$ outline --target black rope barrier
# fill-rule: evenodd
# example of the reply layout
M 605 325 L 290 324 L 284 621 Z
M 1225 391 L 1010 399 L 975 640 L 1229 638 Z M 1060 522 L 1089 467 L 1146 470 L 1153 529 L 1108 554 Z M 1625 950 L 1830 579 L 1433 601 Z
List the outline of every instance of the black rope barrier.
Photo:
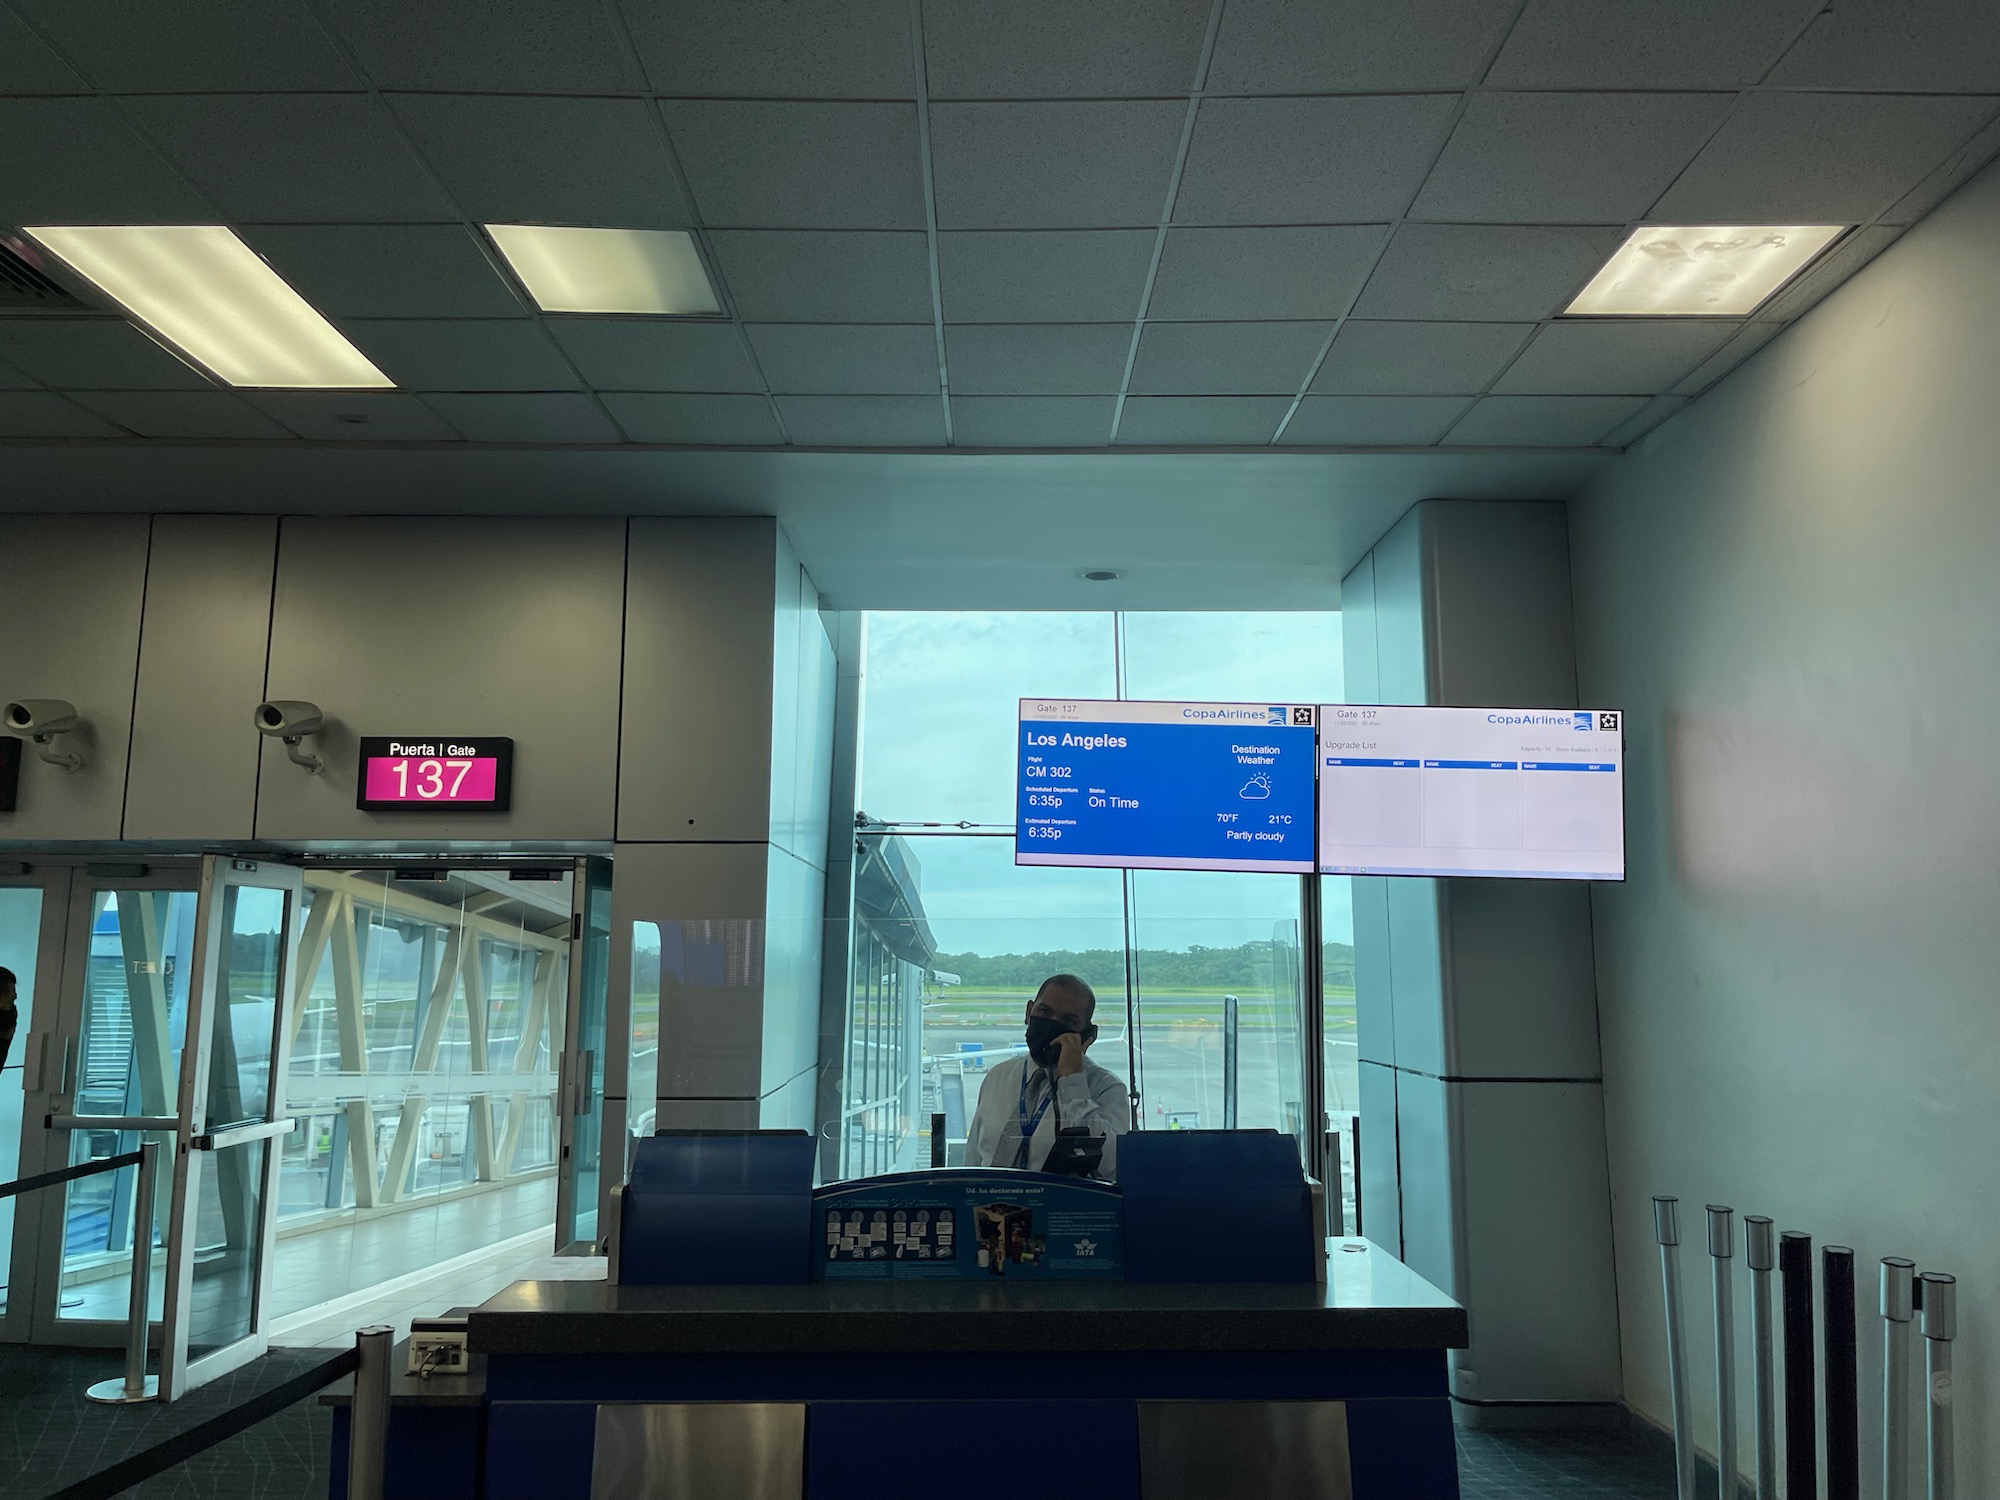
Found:
M 0 1200 L 9 1197 L 139 1163 L 141 1155 L 137 1150 L 0 1184 Z
M 308 1397 L 340 1378 L 357 1372 L 358 1352 L 350 1348 L 231 1408 L 140 1451 L 100 1471 L 47 1494 L 43 1500 L 107 1500 L 191 1458 Z

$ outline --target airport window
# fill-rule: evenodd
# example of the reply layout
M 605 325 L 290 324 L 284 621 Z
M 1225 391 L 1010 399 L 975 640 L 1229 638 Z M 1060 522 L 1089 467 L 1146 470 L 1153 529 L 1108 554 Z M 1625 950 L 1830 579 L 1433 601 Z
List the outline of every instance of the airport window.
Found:
M 1012 860 L 1017 702 L 1020 697 L 1333 701 L 1342 695 L 1340 618 L 1331 612 L 1246 614 L 1100 613 L 870 613 L 864 623 L 857 790 L 859 814 L 846 1014 L 838 1066 L 838 1117 L 825 1120 L 827 1175 L 853 1176 L 923 1165 L 932 1113 L 945 1115 L 949 1160 L 958 1160 L 986 1070 L 1023 1049 L 1023 1013 L 1042 977 L 1064 971 L 1080 974 L 1096 991 L 1098 1036 L 1089 1056 L 1138 1092 L 1135 1125 L 1147 1129 L 1271 1126 L 1297 1134 L 1305 1131 L 1301 879 L 1285 875 L 1019 867 Z M 1324 880 L 1322 901 L 1327 977 L 1326 1103 L 1336 1126 L 1353 1107 L 1352 935 L 1346 880 Z

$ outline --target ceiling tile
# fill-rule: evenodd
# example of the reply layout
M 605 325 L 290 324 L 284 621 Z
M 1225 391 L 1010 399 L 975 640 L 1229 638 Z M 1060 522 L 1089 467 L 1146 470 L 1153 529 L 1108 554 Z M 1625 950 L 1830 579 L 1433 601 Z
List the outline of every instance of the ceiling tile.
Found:
M 941 389 L 936 333 L 934 325 L 777 324 L 749 326 L 746 330 L 770 390 L 778 393 L 935 394 Z
M 40 99 L 0 99 L 0 138 L 7 146 L 0 158 L 0 202 L 8 223 L 22 225 L 62 225 L 100 223 L 212 224 L 217 214 L 104 99 L 67 97 Z
M 1107 445 L 1116 405 L 1116 396 L 964 396 L 952 395 L 953 441 L 956 447 L 1039 447 L 1056 448 L 1101 447 Z
M 1881 217 L 1890 224 L 1908 225 L 1923 217 L 2000 153 L 2000 118 L 1996 118 L 1972 136 L 1940 165 Z
M 0 359 L 0 390 L 31 390 L 38 389 L 38 384 L 26 373 Z
M 318 25 L 307 5 L 295 0 L 173 0 L 172 4 L 132 4 L 127 0 L 18 0 L 18 6 L 102 89 L 113 91 L 346 89 L 360 82 Z
M 1715 354 L 1681 380 L 1674 388 L 1674 393 L 1691 396 L 1699 394 L 1757 351 L 1787 325 L 1780 322 L 1760 322 L 1737 326 L 1736 335 Z
M 939 396 L 897 396 L 797 395 L 775 398 L 794 445 L 824 447 L 942 447 L 945 443 L 943 404 Z
M 1187 108 L 1181 101 L 941 104 L 930 109 L 934 187 L 939 225 L 944 229 L 1122 227 L 1158 224 L 1165 201 Z
M 458 217 L 405 144 L 388 113 L 373 99 L 359 94 L 182 95 L 129 98 L 124 105 L 141 129 L 234 221 L 436 221 Z
M 1448 433 L 1445 441 L 1454 446 L 1592 446 L 1600 444 L 1610 431 L 1628 421 L 1648 404 L 1644 396 L 1490 396 L 1481 399 Z
M 785 437 L 770 409 L 769 399 L 761 395 L 735 394 L 670 394 L 613 392 L 600 397 L 632 442 L 683 445 L 775 446 L 785 443 Z
M 949 325 L 945 331 L 949 374 L 953 395 L 1072 395 L 1115 394 L 1121 385 L 1133 335 L 1132 323 L 1035 324 Z
M 218 390 L 194 392 L 126 392 L 85 394 L 76 398 L 81 404 L 125 428 L 149 438 L 237 439 L 289 439 L 292 435 L 234 393 Z
M 307 301 L 329 317 L 526 317 L 527 311 L 469 231 L 457 225 L 266 225 L 246 228 L 242 234 Z
M 925 234 L 896 232 L 712 231 L 707 236 L 728 292 L 740 317 L 755 320 L 914 322 L 933 316 L 928 244 Z
M 1192 88 L 1210 10 L 1209 0 L 1031 0 L 1011 0 L 1005 5 L 968 5 L 961 0 L 925 0 L 923 11 L 928 91 L 932 98 L 1030 98 L 1152 96 L 1183 94 Z
M 660 103 L 698 209 L 707 224 L 725 227 L 844 228 L 921 228 L 925 225 L 916 108 L 908 104 L 708 101 L 667 100 Z
M 1336 447 L 1355 446 L 1427 446 L 1438 442 L 1470 404 L 1466 396 L 1306 396 L 1279 440 L 1281 444 Z
M 1534 332 L 1534 325 L 1507 323 L 1386 322 L 1350 320 L 1343 324 L 1310 389 L 1317 394 L 1469 395 L 1483 392 Z
M 1748 95 L 1706 148 L 1646 217 L 1656 223 L 1856 223 L 1889 209 L 1990 119 L 1996 101 L 1982 98 L 1893 95 L 1772 93 Z
M 1818 261 L 1807 268 L 1775 297 L 1756 311 L 1760 319 L 1788 320 L 1797 318 L 1842 284 L 1903 233 L 1902 227 L 1877 225 L 1858 229 L 1835 245 Z
M 679 97 L 914 98 L 908 0 L 843 0 L 837 5 L 774 0 L 622 0 L 627 22 L 654 93 Z
M 949 322 L 1101 322 L 1136 319 L 1157 234 L 1155 230 L 1114 230 L 1110 231 L 968 232 L 939 234 L 938 252 L 944 316 Z
M 601 390 L 740 392 L 761 392 L 763 388 L 735 325 L 725 322 L 600 318 L 558 318 L 547 325 L 591 386 Z
M 55 393 L 39 391 L 0 391 L 0 437 L 123 437 L 127 434 Z
M 2000 91 L 2000 29 L 1991 0 L 1844 0 L 1825 7 L 1804 37 L 1785 55 L 1768 82 L 1787 86 L 1920 91 Z
M 624 99 L 402 94 L 389 102 L 466 215 L 482 223 L 539 223 L 630 228 L 680 228 L 693 223 L 691 212 L 674 180 L 661 132 L 645 101 Z
M 123 319 L 21 318 L 0 320 L 0 356 L 46 385 L 61 389 L 214 390 L 214 382 Z
M 1405 224 L 1398 230 L 1354 308 L 1354 316 L 1366 319 L 1463 321 L 1540 321 L 1565 307 L 1624 239 L 1623 228 L 1555 228 Z
M 1703 146 L 1735 96 L 1730 94 L 1516 93 L 1475 95 L 1411 209 L 1411 218 L 1444 222 L 1601 223 L 1640 218 Z
M 1457 101 L 1447 94 L 1345 98 L 1208 98 L 1202 103 L 1175 205 L 1176 222 L 1266 224 L 1383 222 L 1403 215 L 1443 142 Z
M 1608 446 L 1627 447 L 1664 422 L 1687 404 L 1689 398 L 1675 395 L 1659 395 L 1648 403 L 1640 412 L 1607 435 L 1603 441 Z
M 552 391 L 577 389 L 580 383 L 574 370 L 537 323 L 526 319 L 391 320 L 347 320 L 342 329 L 371 360 L 401 388 L 419 391 Z
M 510 394 L 452 394 L 429 395 L 425 401 L 470 441 L 492 443 L 573 443 L 608 444 L 622 441 L 618 431 L 590 396 L 576 393 Z
M 1193 323 L 1149 322 L 1144 329 L 1129 386 L 1130 392 L 1187 395 L 1210 394 L 1294 394 L 1301 388 L 1333 325 L 1327 322 Z
M 1732 320 L 1650 320 L 1562 321 L 1546 325 L 1492 388 L 1498 394 L 1636 394 L 1665 392 L 1732 338 L 1741 326 Z
M 1530 0 L 1483 82 L 1486 88 L 1673 89 L 1731 88 L 1756 84 L 1824 0 L 1676 0 L 1671 6 L 1606 4 L 1603 0 Z
M 302 437 L 314 440 L 380 442 L 429 441 L 456 441 L 460 435 L 415 397 L 401 392 L 350 392 L 267 391 L 249 394 L 245 399 Z
M 386 88 L 577 94 L 630 92 L 639 82 L 606 6 L 574 4 L 567 0 L 423 0 L 321 0 L 322 8 L 375 80 Z
M 87 85 L 13 11 L 0 9 L 0 95 L 15 95 L 84 92 Z
M 1374 261 L 1386 231 L 1380 224 L 1297 228 L 1176 228 L 1169 233 L 1148 310 L 1149 318 L 1239 320 L 1334 318 L 1343 315 Z
M 1242 396 L 1204 397 L 1153 397 L 1127 398 L 1114 442 L 1119 444 L 1164 447 L 1205 446 L 1267 446 L 1292 402 L 1288 397 Z
M 1232 0 L 1225 11 L 1206 85 L 1210 92 L 1316 94 L 1458 90 L 1473 84 L 1516 12 L 1518 0 Z

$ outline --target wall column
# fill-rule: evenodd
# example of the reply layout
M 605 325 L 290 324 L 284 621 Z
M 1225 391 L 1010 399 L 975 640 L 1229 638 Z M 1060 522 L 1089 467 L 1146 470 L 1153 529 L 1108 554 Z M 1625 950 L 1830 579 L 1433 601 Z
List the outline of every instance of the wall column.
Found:
M 1581 1407 L 1618 1401 L 1621 1389 L 1589 897 L 1583 882 L 1370 878 L 1353 882 L 1362 1121 L 1364 1222 L 1371 1235 L 1470 1309 L 1473 1346 L 1454 1355 L 1451 1386 L 1462 1420 L 1473 1423 L 1576 1417 Z M 1342 586 L 1347 694 L 1355 703 L 1576 707 L 1566 510 L 1557 502 L 1426 501 L 1412 508 L 1350 573 Z

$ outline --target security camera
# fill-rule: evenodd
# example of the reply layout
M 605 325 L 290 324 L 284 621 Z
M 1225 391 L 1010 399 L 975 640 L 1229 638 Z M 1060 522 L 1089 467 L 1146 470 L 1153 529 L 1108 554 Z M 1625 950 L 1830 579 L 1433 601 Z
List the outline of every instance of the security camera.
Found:
M 73 773 L 85 763 L 80 755 L 57 751 L 49 747 L 58 736 L 75 731 L 79 726 L 78 712 L 73 704 L 62 700 L 19 700 L 7 703 L 0 716 L 9 730 L 29 735 L 38 747 L 38 756 Z
M 319 757 L 300 748 L 304 738 L 320 733 L 325 717 L 317 704 L 298 700 L 272 700 L 258 704 L 253 717 L 256 728 L 264 735 L 281 739 L 289 759 L 312 774 L 319 774 L 324 766 Z

